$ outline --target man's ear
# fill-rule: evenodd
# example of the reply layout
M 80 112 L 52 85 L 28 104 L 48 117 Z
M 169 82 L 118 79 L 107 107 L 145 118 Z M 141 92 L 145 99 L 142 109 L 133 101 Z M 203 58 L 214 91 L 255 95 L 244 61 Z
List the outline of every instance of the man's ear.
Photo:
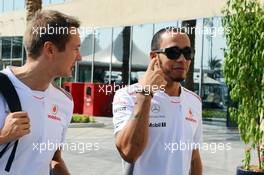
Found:
M 158 57 L 158 54 L 155 52 L 151 51 L 150 54 L 150 59 L 152 60 L 154 58 Z
M 54 54 L 55 50 L 55 46 L 52 42 L 48 41 L 43 44 L 43 49 L 42 50 L 43 54 L 44 54 L 50 57 Z

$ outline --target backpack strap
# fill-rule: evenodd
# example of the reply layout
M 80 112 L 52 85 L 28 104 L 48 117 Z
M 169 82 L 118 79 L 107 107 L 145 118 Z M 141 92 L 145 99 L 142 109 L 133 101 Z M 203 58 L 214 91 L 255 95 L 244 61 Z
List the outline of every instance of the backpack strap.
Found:
M 0 91 L 2 94 L 8 105 L 10 112 L 15 112 L 22 111 L 22 109 L 20 101 L 17 93 L 14 86 L 13 85 L 9 78 L 5 75 L 6 74 L 0 73 Z M 5 169 L 5 171 L 9 172 L 11 168 L 13 161 L 15 157 L 16 152 L 19 140 L 16 140 L 13 147 L 12 151 L 8 159 Z M 0 152 L 0 158 L 2 158 L 2 157 L 7 150 L 7 149 L 10 144 L 10 141 Z
M 16 92 L 15 88 L 12 83 L 6 75 L 2 73 L 0 73 L 0 83 L 1 81 L 0 91 L 5 99 L 11 112 L 15 112 L 22 111 L 21 103 L 20 102 L 17 92 Z

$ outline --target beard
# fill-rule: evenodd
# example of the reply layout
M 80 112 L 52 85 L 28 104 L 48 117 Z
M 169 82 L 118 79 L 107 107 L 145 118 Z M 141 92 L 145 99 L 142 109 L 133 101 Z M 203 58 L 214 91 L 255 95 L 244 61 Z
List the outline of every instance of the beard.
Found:
M 185 80 L 186 79 L 182 77 L 178 77 L 176 78 L 172 78 L 170 79 L 174 82 L 179 82 L 179 83 Z
M 179 83 L 185 80 L 186 78 L 186 76 L 184 75 L 176 75 L 174 74 L 170 71 L 164 71 L 164 72 L 166 76 L 166 80 L 172 82 L 179 82 Z

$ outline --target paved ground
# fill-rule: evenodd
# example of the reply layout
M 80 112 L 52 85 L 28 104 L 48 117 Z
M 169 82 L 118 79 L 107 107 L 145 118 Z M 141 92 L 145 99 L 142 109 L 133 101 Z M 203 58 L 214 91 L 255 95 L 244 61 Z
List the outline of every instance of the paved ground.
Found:
M 121 175 L 121 160 L 114 146 L 113 131 L 113 127 L 111 122 L 111 118 L 100 118 L 99 121 L 105 123 L 105 127 L 95 128 L 70 128 L 68 132 L 66 141 L 71 146 L 69 151 L 64 151 L 64 158 L 73 175 Z M 204 175 L 234 175 L 237 165 L 240 165 L 244 155 L 243 150 L 244 145 L 240 140 L 237 130 L 233 129 L 228 129 L 224 126 L 214 125 L 207 123 L 204 126 L 204 148 L 208 150 L 202 150 L 202 156 L 204 167 Z M 83 149 L 84 143 L 87 148 Z M 218 146 L 218 150 L 216 150 L 216 146 Z

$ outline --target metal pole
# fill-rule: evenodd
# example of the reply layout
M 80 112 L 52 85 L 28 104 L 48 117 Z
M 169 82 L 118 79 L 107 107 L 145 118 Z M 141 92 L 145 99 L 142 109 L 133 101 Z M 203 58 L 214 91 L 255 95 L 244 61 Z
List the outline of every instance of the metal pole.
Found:
M 153 24 L 153 31 L 152 36 L 154 36 L 155 32 L 155 24 Z
M 93 78 L 94 70 L 94 66 L 95 52 L 95 30 L 93 27 L 93 39 L 92 48 L 93 52 L 92 57 L 91 72 L 91 81 L 93 84 Z
M 130 43 L 129 58 L 129 69 L 128 80 L 128 84 L 129 86 L 131 82 L 130 81 L 131 77 L 131 73 L 132 67 L 131 69 L 132 65 L 132 56 L 133 42 L 133 26 L 131 26 L 130 29 Z
M 10 62 L 12 67 L 13 59 L 13 37 L 10 37 L 11 44 L 11 48 L 10 51 L 11 49 L 10 53 L 11 51 L 10 56 Z
M 203 17 L 202 30 L 202 46 L 201 50 L 202 48 L 201 54 L 201 58 L 200 69 L 199 84 L 199 95 L 201 98 L 202 94 L 202 90 L 203 76 L 203 60 L 204 52 L 203 54 L 204 46 L 204 19 Z
M 0 38 L 0 45 L 1 47 L 0 47 L 0 66 L 1 66 L 0 69 L 1 69 L 1 67 L 4 69 L 4 63 L 3 63 L 3 60 L 2 60 L 3 58 L 2 58 L 2 38 Z M 1 65 L 2 65 L 2 66 Z
M 111 44 L 110 59 L 109 73 L 109 77 L 108 84 L 111 84 L 111 80 L 112 68 L 112 62 L 113 48 L 113 43 L 114 45 L 113 37 L 114 29 L 112 26 L 111 31 Z
M 24 65 L 24 51 L 23 38 L 22 39 L 22 44 L 21 42 L 22 46 L 21 53 L 22 65 Z
M 78 72 L 78 62 L 76 62 L 75 65 L 75 70 L 74 75 L 75 73 L 74 78 L 74 82 L 77 82 L 79 80 L 77 78 L 78 74 L 77 76 Z

